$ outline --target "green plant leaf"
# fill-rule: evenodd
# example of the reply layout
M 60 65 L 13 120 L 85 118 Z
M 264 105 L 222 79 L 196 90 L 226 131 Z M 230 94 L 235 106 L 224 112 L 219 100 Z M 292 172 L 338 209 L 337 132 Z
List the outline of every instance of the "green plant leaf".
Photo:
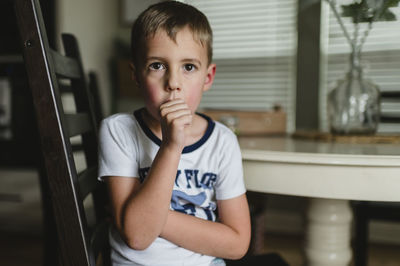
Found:
M 386 1 L 388 2 L 388 7 L 394 7 L 398 6 L 398 5 L 400 1 L 400 0 L 390 0 Z
M 396 18 L 395 14 L 388 10 L 381 16 L 380 21 L 395 21 L 396 19 Z
M 400 0 L 361 0 L 363 1 L 353 3 L 346 5 L 341 5 L 342 11 L 341 16 L 346 17 L 350 17 L 354 23 L 373 22 L 373 20 L 378 21 L 392 21 L 396 20 L 395 14 L 388 9 L 391 7 L 395 7 L 399 5 Z

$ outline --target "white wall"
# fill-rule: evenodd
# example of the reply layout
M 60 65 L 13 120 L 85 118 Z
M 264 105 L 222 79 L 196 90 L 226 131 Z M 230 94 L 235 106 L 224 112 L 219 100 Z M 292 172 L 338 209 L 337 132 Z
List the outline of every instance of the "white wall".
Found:
M 118 16 L 119 1 L 107 0 L 58 0 L 56 10 L 56 36 L 60 36 L 61 32 L 73 33 L 77 38 L 79 43 L 85 70 L 87 72 L 91 70 L 95 71 L 97 75 L 102 102 L 103 110 L 106 115 L 110 113 L 111 86 L 109 65 L 113 50 L 113 42 L 118 34 L 119 28 L 119 20 Z M 59 38 L 56 42 L 60 43 Z

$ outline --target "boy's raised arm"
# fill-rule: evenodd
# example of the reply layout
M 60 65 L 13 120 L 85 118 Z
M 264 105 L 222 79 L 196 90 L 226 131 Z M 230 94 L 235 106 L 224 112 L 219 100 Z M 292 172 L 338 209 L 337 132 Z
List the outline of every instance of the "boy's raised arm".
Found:
M 140 185 L 139 178 L 111 177 L 107 178 L 115 225 L 129 247 L 136 250 L 142 250 L 146 248 L 160 235 L 161 231 L 165 224 L 167 217 L 170 204 L 171 195 L 176 173 L 176 168 L 179 161 L 179 153 L 177 156 L 167 149 L 160 149 L 149 173 L 144 183 Z
M 108 178 L 108 184 L 112 206 L 115 223 L 117 228 L 127 244 L 133 249 L 142 250 L 148 247 L 161 233 L 167 220 L 173 188 L 177 170 L 183 149 L 185 144 L 184 129 L 187 124 L 191 122 L 192 116 L 185 103 L 181 100 L 173 100 L 161 106 L 161 121 L 163 133 L 163 141 L 155 157 L 148 174 L 143 184 L 140 184 L 137 178 L 130 178 L 114 177 Z

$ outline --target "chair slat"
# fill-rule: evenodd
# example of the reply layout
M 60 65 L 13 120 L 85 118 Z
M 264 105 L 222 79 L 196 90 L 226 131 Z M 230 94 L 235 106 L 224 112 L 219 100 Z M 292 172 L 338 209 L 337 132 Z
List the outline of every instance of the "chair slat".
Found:
M 381 123 L 400 123 L 400 116 L 392 115 L 381 115 L 380 120 Z
M 73 92 L 73 90 L 71 85 L 64 84 L 60 84 L 58 85 L 59 87 L 60 92 L 64 93 L 68 93 Z
M 90 118 L 89 114 L 85 113 L 78 113 L 76 114 L 66 114 L 65 116 L 67 124 L 68 131 L 69 137 L 77 136 L 78 135 L 83 134 L 92 130 L 93 130 L 91 118 Z
M 381 98 L 384 99 L 395 100 L 399 100 L 400 98 L 400 91 L 388 91 L 384 92 L 381 92 Z
M 51 56 L 52 56 L 56 74 L 62 77 L 71 78 L 79 78 L 82 76 L 81 75 L 78 62 L 75 59 L 63 56 L 59 52 L 55 51 L 52 49 L 50 49 Z
M 82 199 L 86 198 L 88 194 L 95 190 L 96 186 L 99 185 L 99 181 L 97 179 L 97 167 L 92 167 L 86 169 L 79 174 L 78 179 L 80 191 Z

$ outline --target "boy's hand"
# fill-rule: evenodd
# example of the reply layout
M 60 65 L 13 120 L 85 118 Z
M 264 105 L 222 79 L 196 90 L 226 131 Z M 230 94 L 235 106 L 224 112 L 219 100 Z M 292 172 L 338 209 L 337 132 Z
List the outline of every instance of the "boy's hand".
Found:
M 172 145 L 178 149 L 183 150 L 185 143 L 185 127 L 191 125 L 192 121 L 192 113 L 185 102 L 181 99 L 174 99 L 164 103 L 160 107 L 161 124 L 162 132 L 162 140 L 163 144 L 168 145 Z

